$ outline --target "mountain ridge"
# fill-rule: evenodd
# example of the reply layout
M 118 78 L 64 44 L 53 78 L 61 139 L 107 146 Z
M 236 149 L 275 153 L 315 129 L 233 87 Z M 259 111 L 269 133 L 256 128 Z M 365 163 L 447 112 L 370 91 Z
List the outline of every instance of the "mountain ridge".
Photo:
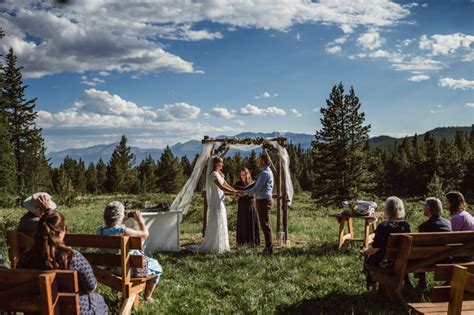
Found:
M 105 163 L 109 160 L 117 143 L 113 143 L 90 146 L 91 147 L 67 149 L 60 151 L 47 153 L 47 156 L 54 167 L 59 166 L 63 161 L 66 156 L 75 159 L 81 158 L 87 165 L 91 162 L 97 163 L 101 157 Z M 287 137 L 288 141 L 294 144 L 299 144 L 304 148 L 309 148 L 314 137 L 314 135 L 302 133 L 282 132 L 275 131 L 268 133 L 243 132 L 233 136 L 226 136 L 222 135 L 215 138 L 242 138 L 265 137 L 272 137 L 283 136 Z M 184 142 L 179 142 L 169 147 L 174 155 L 180 157 L 185 155 L 192 159 L 197 154 L 201 152 L 201 140 L 192 140 Z M 457 131 L 463 131 L 469 133 L 472 127 L 440 127 L 427 131 L 433 134 L 438 141 L 444 138 L 453 139 Z M 136 163 L 139 163 L 150 154 L 155 160 L 159 159 L 164 149 L 160 148 L 141 148 L 132 146 L 132 151 L 136 157 Z M 369 138 L 370 143 L 374 146 L 385 148 L 393 147 L 394 143 L 400 141 L 406 137 L 399 138 L 383 135 Z M 417 135 L 421 141 L 425 133 Z M 414 137 L 409 135 L 408 140 Z

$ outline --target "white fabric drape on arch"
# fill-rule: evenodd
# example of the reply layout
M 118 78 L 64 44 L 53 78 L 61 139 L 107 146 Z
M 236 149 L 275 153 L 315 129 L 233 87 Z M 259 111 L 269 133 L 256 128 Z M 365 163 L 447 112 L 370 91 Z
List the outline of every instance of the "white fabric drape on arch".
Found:
M 178 194 L 170 207 L 170 210 L 177 211 L 182 211 L 183 216 L 187 213 L 191 204 L 192 197 L 204 168 L 212 153 L 213 143 L 204 143 L 201 154 L 197 160 L 191 175 L 182 189 Z M 290 162 L 288 153 L 285 147 L 280 145 L 277 141 L 268 141 L 271 145 L 277 149 L 282 160 L 285 174 L 287 174 L 285 183 L 288 196 L 288 204 L 291 205 L 292 203 L 294 193 L 290 170 Z M 261 145 L 245 144 L 232 144 L 228 146 L 232 149 L 243 151 L 249 151 L 261 148 Z M 219 142 L 215 142 L 215 144 L 219 144 Z

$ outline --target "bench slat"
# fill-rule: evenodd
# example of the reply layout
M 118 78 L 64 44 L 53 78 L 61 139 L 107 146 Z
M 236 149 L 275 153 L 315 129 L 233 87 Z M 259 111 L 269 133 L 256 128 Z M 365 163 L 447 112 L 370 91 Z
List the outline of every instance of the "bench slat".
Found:
M 464 243 L 473 239 L 474 239 L 474 231 L 463 231 L 459 232 L 436 232 L 414 233 L 392 233 L 389 238 L 388 247 L 398 247 L 401 239 L 400 237 L 403 235 L 408 235 L 413 236 L 413 241 L 412 246 L 416 247 L 419 246 L 437 246 L 456 243 Z
M 64 241 L 66 245 L 73 247 L 101 248 L 104 249 L 120 249 L 121 241 L 121 236 L 106 236 L 87 234 L 66 234 Z M 137 237 L 129 237 L 129 249 L 133 249 L 142 250 L 143 248 L 141 238 Z
M 440 253 L 446 250 L 453 248 L 462 246 L 464 244 L 449 244 L 444 246 L 432 246 L 412 247 L 408 257 L 409 260 L 426 258 Z M 395 259 L 398 255 L 398 248 L 387 248 L 385 257 Z M 461 252 L 454 255 L 454 257 L 473 256 L 474 254 L 474 247 Z
M 437 264 L 435 270 L 434 281 L 450 281 L 450 280 L 452 276 L 453 263 L 451 264 Z M 474 273 L 474 262 L 470 262 L 468 263 L 456 263 L 456 265 L 459 265 L 467 268 L 468 272 L 473 273 Z
M 114 267 L 121 267 L 121 255 L 117 254 L 109 253 L 82 253 L 84 257 L 88 260 L 91 265 L 99 266 Z M 142 268 L 144 261 L 144 257 L 140 255 L 130 255 L 130 268 Z

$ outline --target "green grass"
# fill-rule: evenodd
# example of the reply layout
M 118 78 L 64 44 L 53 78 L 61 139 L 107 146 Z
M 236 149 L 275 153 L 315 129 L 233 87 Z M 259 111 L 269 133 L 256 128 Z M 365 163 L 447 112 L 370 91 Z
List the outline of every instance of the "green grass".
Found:
M 383 298 L 368 294 L 365 289 L 365 279 L 362 273 L 362 260 L 359 254 L 359 245 L 348 245 L 339 250 L 336 243 L 338 227 L 334 218 L 329 218 L 327 214 L 334 213 L 336 209 L 317 207 L 307 194 L 303 193 L 296 196 L 289 214 L 290 247 L 276 247 L 273 257 L 265 257 L 261 255 L 262 248 L 235 248 L 236 204 L 232 201 L 228 201 L 229 229 L 231 233 L 232 251 L 222 255 L 198 255 L 183 251 L 179 253 L 161 253 L 153 256 L 163 265 L 164 274 L 154 294 L 154 301 L 147 303 L 142 303 L 137 313 L 146 314 L 256 313 L 279 313 L 366 314 L 399 314 L 404 311 L 395 308 Z M 65 214 L 70 233 L 94 233 L 102 221 L 102 210 L 105 204 L 113 199 L 124 200 L 138 207 L 146 200 L 156 201 L 173 199 L 168 195 L 132 196 L 105 196 L 82 197 L 74 208 L 59 208 Z M 196 196 L 191 209 L 182 225 L 182 245 L 201 242 L 202 198 Z M 24 211 L 19 208 L 9 209 L 0 209 L 0 219 L 1 237 L 0 250 L 6 257 L 5 230 L 14 229 Z M 406 202 L 408 219 L 414 231 L 423 220 L 420 202 Z M 117 310 L 119 299 L 117 294 L 104 286 L 99 286 L 99 292 L 103 294 L 112 310 Z M 410 292 L 408 299 L 422 302 L 429 298 L 429 289 L 423 292 Z M 361 222 L 355 221 L 355 232 L 361 234 Z

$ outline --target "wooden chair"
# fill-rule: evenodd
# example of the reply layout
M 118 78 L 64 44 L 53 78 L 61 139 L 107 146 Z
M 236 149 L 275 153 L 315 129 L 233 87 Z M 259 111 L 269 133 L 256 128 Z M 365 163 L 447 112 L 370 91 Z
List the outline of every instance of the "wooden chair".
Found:
M 139 250 L 143 249 L 141 238 L 137 237 L 92 235 L 82 234 L 66 234 L 64 241 L 67 246 L 74 247 L 82 253 L 92 266 L 95 276 L 99 282 L 113 289 L 122 293 L 123 303 L 121 309 L 120 314 L 130 314 L 132 309 L 138 307 L 139 303 L 139 294 L 145 290 L 147 284 L 153 281 L 156 275 L 140 278 L 131 278 L 131 268 L 139 268 L 143 267 L 144 259 L 143 255 L 131 255 L 129 251 L 135 249 Z M 31 248 L 34 240 L 30 237 L 20 232 L 14 231 L 7 231 L 7 237 L 10 249 L 9 251 L 12 268 L 16 267 L 22 252 L 27 249 Z M 114 274 L 108 267 L 120 267 L 122 271 L 121 275 Z M 111 252 L 84 252 L 88 248 L 107 250 Z
M 401 292 L 404 282 L 405 275 L 409 273 L 434 271 L 436 263 L 451 257 L 474 256 L 474 231 L 468 232 L 440 232 L 418 233 L 395 233 L 390 235 L 385 257 L 393 262 L 393 266 L 389 268 L 374 267 L 366 264 L 366 268 L 374 281 L 378 282 L 393 301 L 404 304 L 404 302 Z
M 408 306 L 420 314 L 446 314 L 451 315 L 470 314 L 474 314 L 474 301 L 471 300 L 474 298 L 474 264 L 467 267 L 456 265 L 440 265 L 436 267 L 435 274 L 435 280 L 442 280 L 451 279 L 450 286 L 437 287 L 433 288 L 433 302 L 429 303 L 409 303 Z
M 0 269 L 0 311 L 29 313 L 49 315 L 58 314 L 80 314 L 79 301 L 79 292 L 77 272 L 70 270 L 53 270 L 49 271 L 33 270 L 24 270 Z

